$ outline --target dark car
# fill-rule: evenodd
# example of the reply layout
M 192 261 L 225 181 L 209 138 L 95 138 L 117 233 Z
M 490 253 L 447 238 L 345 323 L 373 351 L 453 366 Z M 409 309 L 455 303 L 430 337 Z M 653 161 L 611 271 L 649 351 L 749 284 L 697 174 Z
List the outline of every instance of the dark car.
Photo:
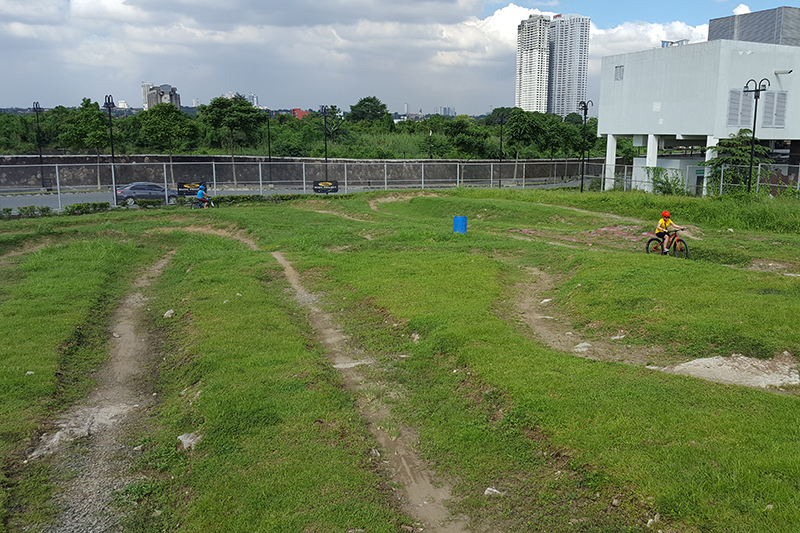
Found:
M 136 182 L 122 186 L 118 186 L 116 190 L 116 200 L 118 204 L 125 203 L 132 206 L 137 199 L 156 200 L 164 200 L 166 195 L 169 205 L 174 203 L 178 195 L 177 190 L 169 189 L 165 196 L 165 190 L 163 186 L 154 183 L 144 182 Z

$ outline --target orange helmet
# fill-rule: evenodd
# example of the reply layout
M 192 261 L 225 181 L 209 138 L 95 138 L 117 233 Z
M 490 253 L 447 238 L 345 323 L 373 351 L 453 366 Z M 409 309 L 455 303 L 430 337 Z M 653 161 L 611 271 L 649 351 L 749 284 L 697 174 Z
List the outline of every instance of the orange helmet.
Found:
M 663 211 L 662 213 L 662 217 L 667 218 L 671 217 L 669 211 Z

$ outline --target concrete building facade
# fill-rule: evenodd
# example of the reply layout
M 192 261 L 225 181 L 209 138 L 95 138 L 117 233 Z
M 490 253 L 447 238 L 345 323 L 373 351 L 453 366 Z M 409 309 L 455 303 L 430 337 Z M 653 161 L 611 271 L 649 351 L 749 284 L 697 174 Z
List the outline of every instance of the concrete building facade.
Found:
M 144 81 L 141 83 L 142 93 L 142 106 L 143 110 L 148 110 L 148 94 L 149 90 L 153 87 L 153 83 Z
M 158 86 L 151 86 L 147 92 L 147 107 L 144 109 L 148 109 L 159 103 L 170 103 L 180 108 L 180 96 L 177 92 L 177 88 L 166 84 Z
M 654 49 L 606 57 L 602 60 L 598 117 L 598 135 L 607 138 L 606 188 L 614 187 L 616 140 L 620 137 L 632 137 L 634 146 L 647 147 L 645 167 L 657 167 L 659 147 L 714 147 L 720 140 L 736 134 L 743 128 L 752 129 L 755 109 L 753 94 L 744 92 L 747 83 L 753 89 L 764 78 L 769 89 L 760 95 L 756 118 L 756 137 L 762 140 L 793 141 L 793 150 L 800 145 L 800 93 L 800 47 L 729 40 L 713 40 L 708 42 Z M 705 159 L 713 157 L 713 151 L 706 151 Z

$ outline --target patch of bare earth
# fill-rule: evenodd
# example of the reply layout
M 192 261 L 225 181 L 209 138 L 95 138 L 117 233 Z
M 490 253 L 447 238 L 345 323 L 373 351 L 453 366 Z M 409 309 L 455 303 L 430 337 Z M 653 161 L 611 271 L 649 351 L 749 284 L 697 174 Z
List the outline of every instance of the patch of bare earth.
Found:
M 255 239 L 251 237 L 241 230 L 235 230 L 231 228 L 225 229 L 215 227 L 199 225 L 189 225 L 191 226 L 167 227 L 158 228 L 149 231 L 163 232 L 182 231 L 193 233 L 199 233 L 207 235 L 214 235 L 237 240 L 247 245 L 252 250 L 258 250 L 260 249 Z
M 111 346 L 109 361 L 96 373 L 97 386 L 85 400 L 72 408 L 52 424 L 52 430 L 42 436 L 39 445 L 28 455 L 28 461 L 43 460 L 51 461 L 61 473 L 59 490 L 54 498 L 54 504 L 61 510 L 55 524 L 42 528 L 49 533 L 95 532 L 100 533 L 123 531 L 119 523 L 122 515 L 111 506 L 113 493 L 124 488 L 139 478 L 128 470 L 140 451 L 126 443 L 125 435 L 143 423 L 148 409 L 155 398 L 149 382 L 143 375 L 150 356 L 148 337 L 141 329 L 139 313 L 147 299 L 138 291 L 130 294 L 118 308 L 110 328 Z M 146 287 L 164 270 L 173 254 L 168 254 L 143 273 L 133 285 L 134 290 Z
M 522 319 L 538 339 L 555 350 L 595 360 L 617 362 L 638 365 L 645 365 L 654 360 L 664 360 L 663 348 L 656 346 L 644 346 L 624 343 L 625 330 L 605 338 L 584 339 L 581 334 L 570 329 L 568 317 L 559 316 L 549 296 L 558 282 L 556 278 L 539 269 L 529 268 L 531 281 L 518 284 L 515 288 L 514 306 Z M 736 354 L 726 357 L 703 358 L 681 364 L 661 366 L 649 365 L 650 369 L 691 376 L 712 381 L 762 388 L 787 386 L 800 384 L 797 358 L 788 351 L 770 360 L 755 359 Z
M 417 436 L 413 428 L 402 427 L 397 430 L 388 431 L 385 423 L 388 413 L 384 408 L 376 407 L 370 403 L 365 392 L 380 386 L 372 381 L 359 369 L 365 365 L 374 365 L 375 360 L 355 351 L 349 344 L 331 316 L 316 305 L 316 297 L 304 288 L 296 271 L 280 252 L 272 252 L 273 256 L 283 268 L 287 279 L 293 287 L 298 302 L 308 308 L 310 321 L 327 350 L 329 359 L 335 368 L 342 374 L 345 387 L 356 395 L 361 412 L 381 447 L 381 457 L 391 475 L 391 480 L 402 487 L 401 505 L 406 513 L 419 521 L 418 527 L 441 533 L 457 533 L 466 531 L 467 521 L 464 517 L 452 516 L 445 504 L 451 497 L 451 489 L 448 483 L 430 470 L 414 451 Z
M 332 203 L 322 200 L 309 200 L 305 201 L 292 203 L 291 207 L 302 210 L 311 211 L 322 214 L 328 214 L 355 221 L 362 222 L 373 222 L 368 220 L 359 219 L 337 211 L 329 209 L 319 209 L 322 207 L 329 208 Z
M 751 263 L 749 270 L 753 271 L 770 272 L 774 272 L 790 276 L 800 276 L 800 265 L 794 263 L 760 259 L 754 259 Z
M 371 209 L 380 212 L 384 212 L 379 208 L 379 204 L 384 203 L 403 201 L 407 201 L 416 197 L 438 197 L 438 195 L 434 193 L 422 192 L 412 192 L 408 193 L 393 194 L 389 196 L 373 199 L 368 202 Z

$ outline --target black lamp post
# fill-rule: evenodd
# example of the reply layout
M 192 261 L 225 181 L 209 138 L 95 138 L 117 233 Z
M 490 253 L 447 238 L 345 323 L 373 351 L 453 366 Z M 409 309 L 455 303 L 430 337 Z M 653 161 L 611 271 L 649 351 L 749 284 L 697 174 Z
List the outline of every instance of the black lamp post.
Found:
M 326 183 L 328 180 L 328 165 L 327 142 L 327 136 L 328 132 L 327 127 L 327 119 L 330 115 L 329 109 L 327 105 L 320 106 L 320 113 L 323 117 L 323 130 L 324 134 L 325 156 L 325 177 Z
M 432 138 L 432 130 L 433 129 L 429 130 L 429 159 L 432 159 L 432 151 L 433 147 Z
M 113 205 L 116 206 L 116 188 L 115 179 L 114 156 L 113 133 L 112 114 L 112 110 L 116 107 L 112 95 L 105 95 L 105 103 L 102 105 L 108 110 L 109 120 L 109 132 L 110 136 L 111 158 L 112 191 Z
M 268 138 L 268 156 L 269 166 L 268 164 L 269 172 L 269 179 L 271 185 L 272 183 L 272 168 L 271 161 L 272 163 L 271 154 L 271 132 L 270 128 L 271 120 L 271 110 L 267 107 L 267 116 Z
M 749 194 L 751 190 L 751 186 L 754 152 L 754 147 L 756 135 L 757 107 L 760 93 L 769 89 L 770 83 L 767 78 L 763 78 L 758 82 L 751 78 L 744 86 L 743 93 L 754 93 L 754 97 L 755 101 L 754 108 L 753 127 L 751 141 L 751 149 L 749 170 L 747 188 Z M 750 83 L 753 82 L 753 88 L 750 90 Z
M 503 147 L 503 127 L 504 123 L 508 121 L 508 117 L 503 113 L 499 116 L 500 132 L 500 144 L 499 167 L 499 188 L 502 188 L 502 165 L 504 156 Z
M 589 105 L 593 105 L 593 102 L 590 100 L 579 102 L 578 106 L 583 115 L 583 132 L 582 155 L 582 164 L 581 187 L 581 192 L 585 191 L 584 190 L 585 166 L 586 137 L 586 129 L 588 110 Z
M 43 167 L 42 151 L 41 140 L 40 125 L 39 114 L 44 111 L 39 104 L 39 101 L 33 103 L 33 110 L 36 116 L 37 130 L 37 140 L 38 150 L 40 169 L 39 169 L 42 188 L 45 188 L 45 181 Z

